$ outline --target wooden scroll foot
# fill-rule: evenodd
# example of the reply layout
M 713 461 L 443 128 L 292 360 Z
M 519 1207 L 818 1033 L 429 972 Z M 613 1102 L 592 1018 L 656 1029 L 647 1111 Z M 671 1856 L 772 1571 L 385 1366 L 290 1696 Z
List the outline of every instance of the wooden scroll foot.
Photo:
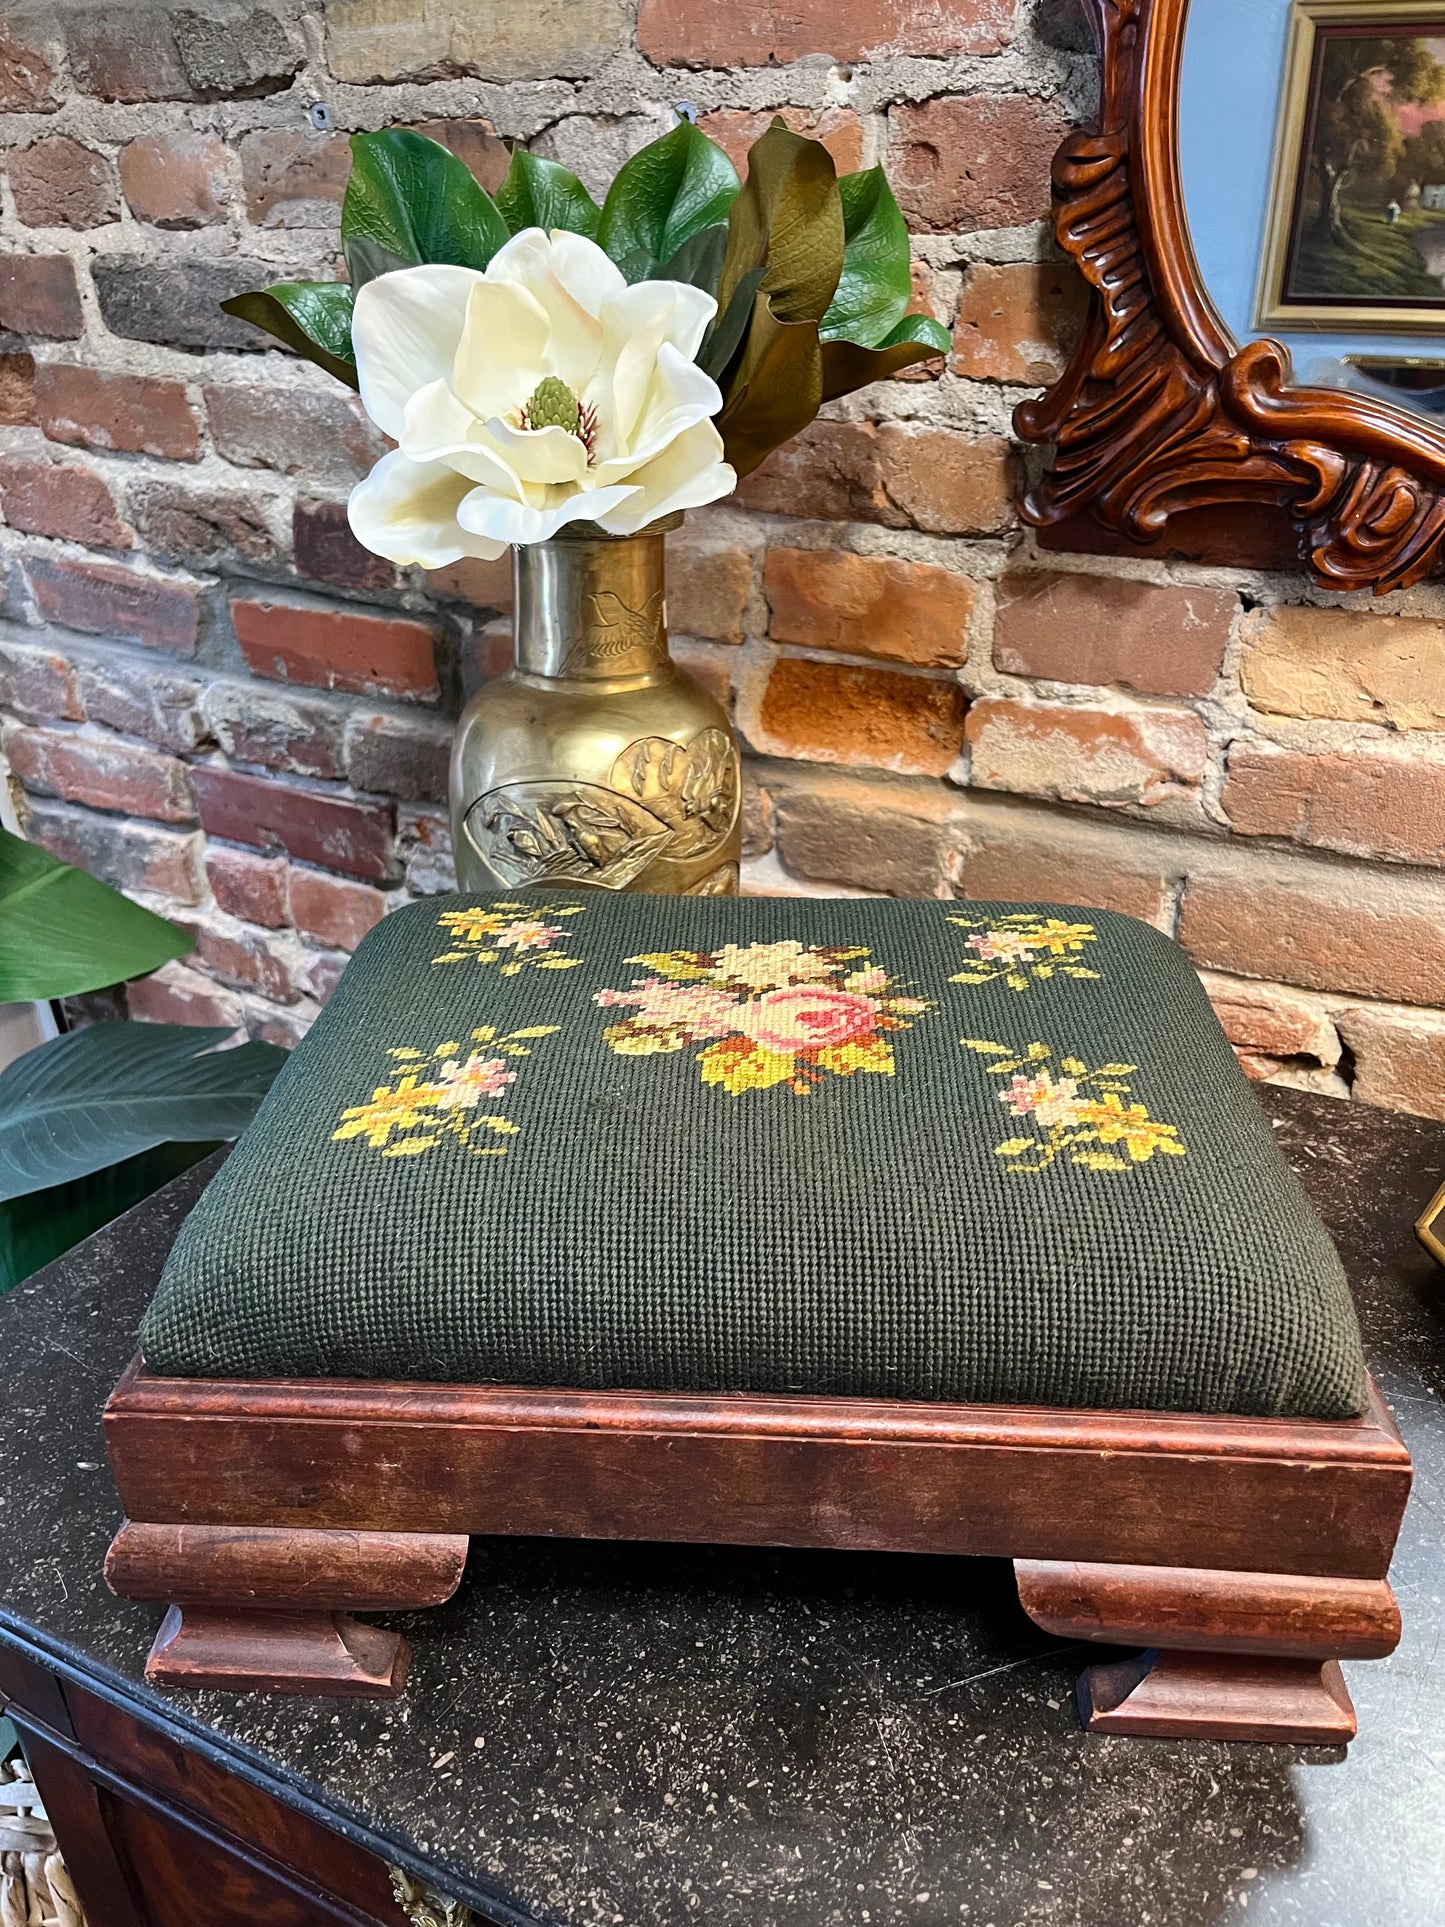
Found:
M 1067 1562 L 1015 1561 L 1021 1604 L 1038 1625 L 1062 1637 L 1150 1648 L 1139 1657 L 1090 1668 L 1078 1684 L 1081 1718 L 1088 1730 L 1147 1736 L 1323 1744 L 1342 1744 L 1354 1736 L 1357 1723 L 1337 1660 L 1384 1657 L 1399 1643 L 1399 1611 L 1386 1581 Z
M 1345 1744 L 1357 1733 L 1354 1709 L 1337 1661 L 1227 1657 L 1223 1655 L 1151 1650 L 1132 1659 L 1091 1667 L 1079 1679 L 1077 1691 L 1081 1723 L 1087 1730 L 1141 1736 L 1307 1744 Z
M 171 1605 L 146 1665 L 147 1678 L 167 1685 L 353 1697 L 397 1697 L 404 1688 L 410 1652 L 401 1637 L 350 1618 L 350 1612 L 405 1610 L 438 1605 L 451 1596 L 463 1575 L 468 1543 L 466 1536 L 126 1523 L 114 1541 L 106 1562 L 106 1579 L 116 1595 Z
M 409 1646 L 401 1636 L 336 1613 L 237 1612 L 190 1606 L 169 1608 L 145 1666 L 148 1681 L 191 1689 L 250 1690 L 343 1697 L 397 1698 L 403 1692 L 409 1665 Z

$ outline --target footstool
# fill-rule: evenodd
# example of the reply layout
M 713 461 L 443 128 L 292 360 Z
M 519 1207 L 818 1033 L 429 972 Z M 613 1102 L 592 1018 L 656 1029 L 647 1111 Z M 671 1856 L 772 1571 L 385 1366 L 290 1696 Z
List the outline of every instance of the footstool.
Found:
M 376 928 L 181 1233 L 105 1422 L 126 1519 L 106 1564 L 117 1593 L 170 1605 L 147 1671 L 167 1684 L 386 1695 L 403 1690 L 405 1642 L 350 1615 L 440 1604 L 460 1581 L 469 1534 L 537 1534 L 1002 1556 L 1013 1560 L 1024 1609 L 1051 1633 L 1148 1650 L 1084 1674 L 1083 1719 L 1104 1731 L 1269 1740 L 1344 1741 L 1355 1728 L 1338 1661 L 1391 1652 L 1400 1623 L 1386 1575 L 1410 1483 L 1410 1459 L 1366 1371 L 1339 1258 L 1279 1152 L 1184 953 L 1149 925 L 1095 909 L 986 903 L 696 899 L 546 891 L 521 898 L 451 897 L 406 906 Z

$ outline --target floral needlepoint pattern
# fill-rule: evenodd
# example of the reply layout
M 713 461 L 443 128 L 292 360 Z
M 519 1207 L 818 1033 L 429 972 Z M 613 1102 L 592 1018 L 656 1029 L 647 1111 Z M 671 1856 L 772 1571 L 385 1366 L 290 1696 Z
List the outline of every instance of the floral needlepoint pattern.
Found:
M 792 940 L 727 946 L 714 953 L 675 951 L 628 958 L 651 973 L 624 990 L 603 989 L 593 999 L 601 1007 L 630 1007 L 633 1013 L 604 1031 L 611 1049 L 625 1056 L 675 1052 L 695 1043 L 706 1044 L 697 1059 L 704 1084 L 719 1085 L 731 1095 L 785 1085 L 796 1095 L 809 1095 L 827 1075 L 896 1074 L 891 1036 L 934 1007 L 924 999 L 903 995 L 884 969 L 870 962 L 866 947 L 809 947 Z
M 1129 1078 L 1139 1066 L 1109 1062 L 1091 1070 L 1078 1058 L 1066 1054 L 1058 1060 L 1059 1075 L 1050 1066 L 1051 1048 L 1035 1041 L 1020 1052 L 1008 1045 L 964 1037 L 961 1045 L 986 1060 L 989 1074 L 1010 1080 L 997 1096 L 1014 1117 L 1029 1120 L 1034 1135 L 1012 1137 L 995 1146 L 996 1156 L 1012 1161 L 1020 1172 L 1039 1172 L 1064 1155 L 1071 1162 L 1096 1171 L 1124 1171 L 1159 1154 L 1180 1158 L 1187 1153 L 1176 1126 L 1152 1118 L 1144 1104 L 1130 1101 Z
M 992 923 L 950 916 L 950 922 L 972 932 L 965 946 L 975 954 L 964 968 L 949 981 L 979 986 L 1002 978 L 1013 990 L 1023 992 L 1030 988 L 1030 979 L 1045 981 L 1057 974 L 1080 979 L 1096 979 L 1100 974 L 1078 961 L 1086 946 L 1096 941 L 1094 927 L 1028 913 L 1011 913 Z
M 395 1063 L 391 1082 L 375 1088 L 368 1102 L 344 1109 L 332 1141 L 362 1139 L 385 1158 L 415 1157 L 450 1142 L 477 1156 L 505 1156 L 509 1147 L 489 1140 L 516 1136 L 521 1128 L 504 1115 L 483 1107 L 483 1101 L 502 1102 L 518 1075 L 508 1062 L 530 1055 L 530 1041 L 556 1033 L 558 1026 L 528 1026 L 499 1037 L 494 1025 L 472 1029 L 467 1043 L 447 1040 L 429 1054 L 405 1045 L 386 1052 Z
M 499 900 L 482 909 L 447 911 L 440 915 L 437 925 L 447 933 L 452 947 L 432 959 L 434 966 L 470 962 L 483 966 L 500 965 L 500 975 L 512 977 L 528 967 L 559 971 L 576 967 L 583 959 L 555 954 L 555 946 L 568 941 L 569 932 L 562 925 L 531 914 L 524 903 Z M 558 908 L 548 905 L 547 917 L 568 919 L 584 914 L 584 906 L 574 905 Z

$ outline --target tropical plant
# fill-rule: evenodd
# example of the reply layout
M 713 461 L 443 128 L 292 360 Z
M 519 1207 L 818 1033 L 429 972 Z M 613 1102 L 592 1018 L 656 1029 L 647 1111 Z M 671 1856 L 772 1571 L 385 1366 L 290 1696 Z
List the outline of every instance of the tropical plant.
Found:
M 0 1291 L 13 1284 L 141 1197 L 201 1152 L 178 1153 L 171 1146 L 212 1146 L 244 1130 L 287 1053 L 263 1042 L 218 1049 L 231 1033 L 223 1029 L 103 1022 L 51 1040 L 22 1055 L 0 1073 Z M 188 935 L 96 880 L 0 828 L 0 1004 L 54 999 L 112 985 L 147 973 L 193 948 Z
M 222 305 L 364 393 L 352 323 L 368 284 L 406 268 L 451 266 L 482 274 L 507 245 L 530 230 L 576 236 L 599 249 L 626 285 L 683 283 L 715 303 L 694 347 L 695 364 L 716 386 L 715 420 L 725 462 L 741 477 L 807 424 L 823 403 L 949 348 L 949 333 L 931 317 L 910 313 L 910 249 L 903 217 L 879 167 L 839 177 L 822 143 L 792 133 L 778 117 L 751 149 L 744 182 L 724 152 L 687 120 L 634 155 L 620 170 L 600 208 L 570 171 L 518 147 L 494 200 L 450 151 L 407 129 L 352 137 L 352 170 L 342 209 L 342 241 L 350 282 L 291 282 L 236 297 Z

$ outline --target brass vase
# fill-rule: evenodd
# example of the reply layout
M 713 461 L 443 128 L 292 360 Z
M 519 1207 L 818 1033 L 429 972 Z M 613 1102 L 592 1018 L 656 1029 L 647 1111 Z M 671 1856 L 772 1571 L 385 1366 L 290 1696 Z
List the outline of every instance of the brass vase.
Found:
M 591 525 L 569 528 L 550 541 L 514 549 L 515 667 L 479 690 L 462 713 L 451 765 L 451 818 L 459 888 L 483 893 L 545 885 L 588 886 L 648 893 L 719 895 L 737 892 L 741 834 L 739 758 L 727 715 L 710 694 L 671 661 L 666 641 L 664 533 L 682 524 L 680 514 L 627 537 L 609 537 Z

